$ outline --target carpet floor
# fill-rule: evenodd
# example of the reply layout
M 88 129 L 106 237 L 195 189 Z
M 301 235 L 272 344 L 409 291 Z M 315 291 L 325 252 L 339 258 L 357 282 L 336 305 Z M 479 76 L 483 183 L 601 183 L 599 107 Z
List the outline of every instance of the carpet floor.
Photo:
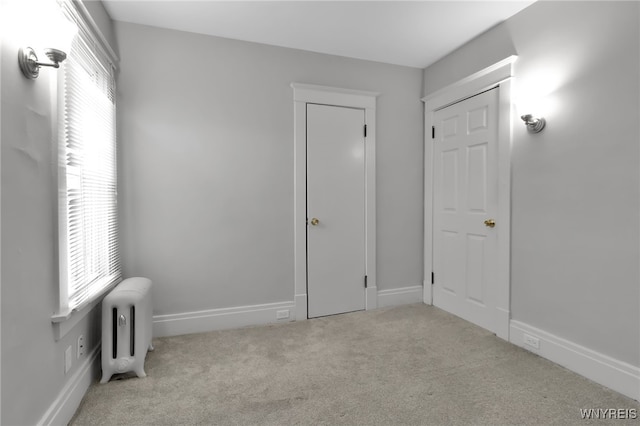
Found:
M 72 421 L 72 425 L 439 425 L 588 425 L 598 421 L 582 420 L 580 410 L 594 408 L 640 409 L 637 402 L 500 339 L 485 330 L 431 306 L 416 304 L 333 316 L 311 320 L 154 339 L 155 351 L 148 354 L 145 367 L 147 378 L 115 378 L 106 384 L 93 383 Z M 640 423 L 638 419 L 613 421 L 616 425 Z

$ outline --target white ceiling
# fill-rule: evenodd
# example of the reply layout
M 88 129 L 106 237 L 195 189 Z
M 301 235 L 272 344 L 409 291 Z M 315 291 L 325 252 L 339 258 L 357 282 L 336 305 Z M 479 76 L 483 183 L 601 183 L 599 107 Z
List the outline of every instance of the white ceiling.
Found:
M 472 1 L 225 1 L 147 0 L 141 1 L 119 0 L 103 0 L 106 9 L 114 20 L 134 23 L 317 52 L 420 68 L 424 68 L 493 26 L 505 20 L 534 2 L 534 0 Z

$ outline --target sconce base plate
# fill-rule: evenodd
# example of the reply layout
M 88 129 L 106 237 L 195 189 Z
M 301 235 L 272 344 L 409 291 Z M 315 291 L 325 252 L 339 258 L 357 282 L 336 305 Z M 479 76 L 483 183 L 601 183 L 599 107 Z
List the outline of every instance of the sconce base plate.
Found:
M 27 78 L 32 79 L 36 79 L 39 74 L 39 66 L 37 63 L 38 59 L 36 54 L 34 50 L 29 47 L 24 48 L 20 48 L 18 54 L 18 60 L 20 68 L 22 72 Z

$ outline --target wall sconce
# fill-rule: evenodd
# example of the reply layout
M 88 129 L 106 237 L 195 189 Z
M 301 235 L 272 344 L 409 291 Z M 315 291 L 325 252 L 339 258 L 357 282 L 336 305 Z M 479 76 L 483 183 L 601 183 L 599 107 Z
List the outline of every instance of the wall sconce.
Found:
M 45 53 L 52 62 L 51 63 L 43 62 L 39 62 L 35 51 L 31 47 L 19 48 L 18 59 L 19 65 L 21 70 L 25 76 L 30 79 L 36 79 L 38 76 L 40 67 L 44 66 L 56 68 L 60 68 L 60 63 L 66 59 L 67 55 L 64 51 L 52 48 L 48 48 L 44 50 Z
M 63 2 L 48 0 L 38 2 L 38 13 L 32 13 L 33 3 L 20 1 L 15 13 L 24 19 L 18 19 L 16 23 L 16 40 L 24 40 L 17 46 L 34 46 L 20 48 L 18 54 L 18 61 L 20 69 L 25 77 L 29 79 L 36 79 L 39 75 L 40 67 L 60 68 L 60 64 L 67 58 L 67 54 L 71 51 L 73 41 L 78 31 L 78 26 L 64 12 Z M 39 60 L 36 50 L 43 60 Z M 45 46 L 55 46 L 55 48 L 49 48 Z M 47 57 L 43 59 L 42 52 Z M 50 62 L 45 61 L 49 58 Z
M 531 114 L 521 115 L 521 118 L 524 122 L 526 126 L 528 131 L 532 133 L 537 133 L 543 130 L 546 124 L 546 120 L 543 118 L 539 118 L 533 117 Z

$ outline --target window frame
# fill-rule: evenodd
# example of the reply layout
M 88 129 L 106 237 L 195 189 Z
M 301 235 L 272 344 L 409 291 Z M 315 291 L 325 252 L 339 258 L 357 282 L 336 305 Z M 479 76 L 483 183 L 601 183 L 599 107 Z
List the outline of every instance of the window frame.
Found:
M 58 219 L 57 238 L 58 296 L 57 308 L 51 319 L 54 329 L 54 335 L 57 341 L 65 335 L 91 311 L 101 300 L 103 296 L 121 281 L 121 276 L 109 285 L 73 309 L 69 309 L 68 298 L 68 282 L 66 276 L 66 262 L 67 258 L 66 245 L 67 208 L 66 201 L 66 166 L 60 156 L 64 157 L 65 153 L 60 147 L 65 143 L 63 126 L 65 101 L 65 74 L 61 68 L 50 80 L 52 98 L 52 123 L 57 164 L 54 181 L 57 189 L 56 210 Z M 91 51 L 104 66 L 110 68 L 114 84 L 114 105 L 118 58 L 98 26 L 93 19 L 82 2 L 71 0 L 57 0 L 61 13 L 78 27 L 78 34 L 74 37 L 81 37 Z M 117 113 L 115 110 L 113 126 L 116 148 L 116 195 L 117 193 Z M 65 66 L 64 61 L 61 66 Z

